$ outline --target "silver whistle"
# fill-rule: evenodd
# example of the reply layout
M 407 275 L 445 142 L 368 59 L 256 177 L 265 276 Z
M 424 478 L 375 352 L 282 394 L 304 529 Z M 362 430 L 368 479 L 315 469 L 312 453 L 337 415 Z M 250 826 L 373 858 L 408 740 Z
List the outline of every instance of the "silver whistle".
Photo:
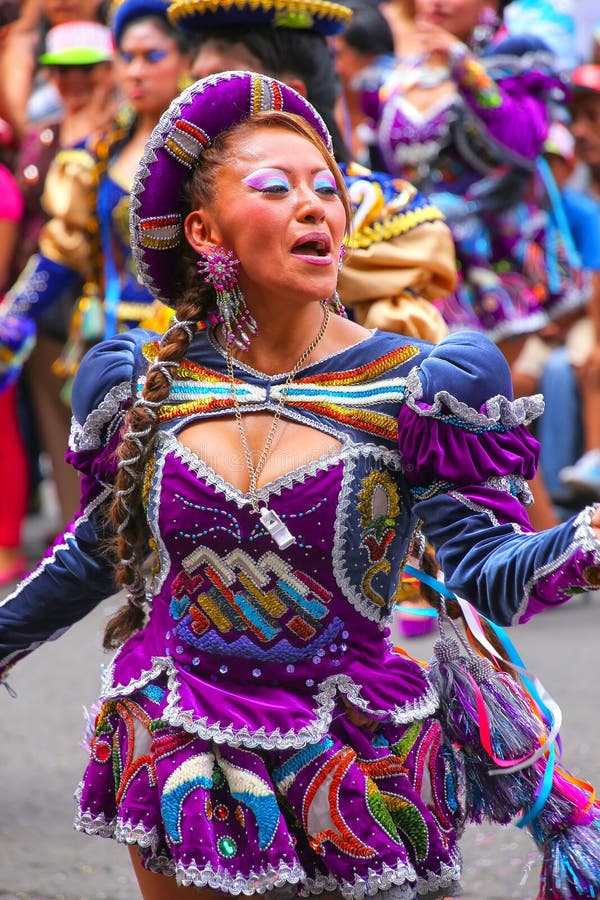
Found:
M 260 511 L 260 519 L 262 524 L 272 538 L 276 543 L 280 549 L 285 549 L 295 542 L 295 538 L 281 519 L 278 514 L 272 511 L 266 507 L 262 507 Z

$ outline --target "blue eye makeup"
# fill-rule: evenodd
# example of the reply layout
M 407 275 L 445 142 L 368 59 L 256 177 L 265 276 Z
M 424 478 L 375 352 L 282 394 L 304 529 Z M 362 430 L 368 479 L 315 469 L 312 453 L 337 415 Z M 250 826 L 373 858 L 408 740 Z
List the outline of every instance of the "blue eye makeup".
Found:
M 156 50 L 150 51 L 146 54 L 146 59 L 150 62 L 157 62 L 163 59 L 167 56 L 168 50 Z
M 315 176 L 313 184 L 314 190 L 318 192 L 329 193 L 337 193 L 338 188 L 333 175 L 329 170 L 323 170 Z
M 155 49 L 157 50 L 151 50 L 144 54 L 144 59 L 149 62 L 154 63 L 158 62 L 165 58 L 168 52 L 167 50 Z M 121 60 L 126 63 L 131 63 L 134 58 L 134 54 L 130 52 L 122 51 L 121 50 L 120 55 Z
M 290 182 L 282 171 L 277 169 L 261 169 L 252 173 L 242 180 L 245 185 L 255 190 L 266 193 L 282 193 L 290 190 Z

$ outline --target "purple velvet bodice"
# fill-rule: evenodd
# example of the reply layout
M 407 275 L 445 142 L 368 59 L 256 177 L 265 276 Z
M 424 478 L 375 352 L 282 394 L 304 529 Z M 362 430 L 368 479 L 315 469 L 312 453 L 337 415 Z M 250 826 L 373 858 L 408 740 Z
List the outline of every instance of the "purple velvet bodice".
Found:
M 398 547 L 400 497 L 392 474 L 398 463 L 390 452 L 387 467 L 381 451 L 347 447 L 338 454 L 302 468 L 259 491 L 293 532 L 297 542 L 280 552 L 248 504 L 248 498 L 219 478 L 169 432 L 162 433 L 157 449 L 148 504 L 152 534 L 159 548 L 160 570 L 156 581 L 149 625 L 122 649 L 109 673 L 106 695 L 128 693 L 156 675 L 157 664 L 170 672 L 172 711 L 202 736 L 222 741 L 226 735 L 253 745 L 255 732 L 262 734 L 261 745 L 298 746 L 324 735 L 333 696 L 339 690 L 351 704 L 377 718 L 406 721 L 432 711 L 433 701 L 421 666 L 389 650 L 386 622 L 396 582 L 390 575 L 394 550 Z

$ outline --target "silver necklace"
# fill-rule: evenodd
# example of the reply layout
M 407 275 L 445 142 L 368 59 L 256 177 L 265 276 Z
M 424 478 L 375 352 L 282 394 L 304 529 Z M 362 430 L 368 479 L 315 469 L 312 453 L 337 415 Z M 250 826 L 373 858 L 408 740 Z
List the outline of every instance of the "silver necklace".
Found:
M 280 549 L 285 549 L 295 542 L 295 538 L 276 512 L 268 508 L 266 504 L 260 506 L 257 491 L 257 481 L 266 463 L 289 390 L 292 382 L 299 370 L 315 349 L 325 335 L 330 316 L 329 308 L 324 306 L 322 323 L 317 334 L 298 359 L 282 387 L 279 399 L 267 437 L 255 467 L 253 462 L 242 417 L 241 409 L 237 394 L 233 369 L 233 359 L 230 350 L 226 348 L 227 373 L 231 386 L 234 410 L 250 478 L 248 492 L 252 509 L 259 517 L 264 527 Z

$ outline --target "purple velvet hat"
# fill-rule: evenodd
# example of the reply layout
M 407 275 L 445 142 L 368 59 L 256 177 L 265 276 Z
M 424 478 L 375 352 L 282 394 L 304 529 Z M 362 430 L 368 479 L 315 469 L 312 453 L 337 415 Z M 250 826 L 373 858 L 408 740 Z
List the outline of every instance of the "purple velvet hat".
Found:
M 131 192 L 130 223 L 132 250 L 140 280 L 158 299 L 170 306 L 175 305 L 179 292 L 175 277 L 185 236 L 183 230 L 183 186 L 196 166 L 201 154 L 219 134 L 253 114 L 265 110 L 282 111 L 300 115 L 315 130 L 331 151 L 331 139 L 323 120 L 309 102 L 288 86 L 262 74 L 238 71 L 232 71 L 213 75 L 195 83 L 173 101 L 154 129 L 141 159 Z

